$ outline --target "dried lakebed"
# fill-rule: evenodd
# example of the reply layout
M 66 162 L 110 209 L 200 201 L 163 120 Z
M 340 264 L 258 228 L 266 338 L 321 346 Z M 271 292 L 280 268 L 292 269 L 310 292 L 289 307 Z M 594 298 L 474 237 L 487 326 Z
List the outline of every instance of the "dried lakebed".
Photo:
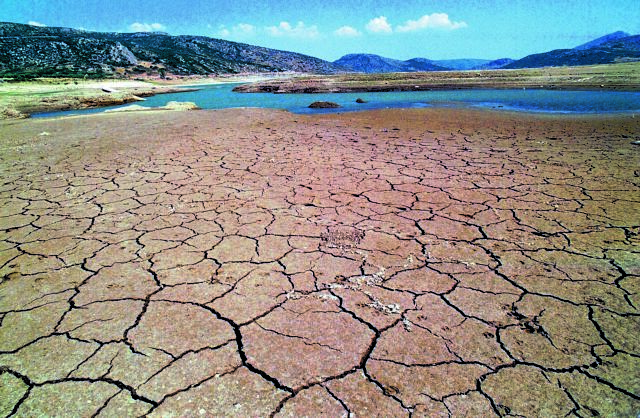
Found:
M 13 121 L 0 124 L 0 416 L 222 416 L 339 416 L 351 413 L 364 416 L 635 416 L 640 410 L 640 261 L 640 153 L 632 143 L 640 131 L 640 120 L 629 117 L 549 117 L 450 109 L 395 110 L 310 117 L 269 110 L 249 109 L 179 113 L 111 114 L 66 119 Z

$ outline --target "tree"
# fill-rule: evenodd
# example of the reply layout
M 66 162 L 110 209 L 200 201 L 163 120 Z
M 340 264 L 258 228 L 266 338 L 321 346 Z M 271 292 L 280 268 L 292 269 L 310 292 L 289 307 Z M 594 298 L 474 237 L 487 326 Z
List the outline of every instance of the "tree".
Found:
M 158 72 L 159 72 L 161 78 L 164 79 L 166 78 L 166 69 L 164 68 L 159 68 Z

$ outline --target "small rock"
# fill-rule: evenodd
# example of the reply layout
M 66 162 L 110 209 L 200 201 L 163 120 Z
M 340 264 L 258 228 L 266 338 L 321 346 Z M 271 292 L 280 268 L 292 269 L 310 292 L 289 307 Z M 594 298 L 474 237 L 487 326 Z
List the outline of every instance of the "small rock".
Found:
M 402 319 L 402 323 L 404 328 L 407 332 L 412 332 L 413 328 L 413 324 L 406 318 L 403 317 Z
M 359 98 L 357 98 L 356 101 L 356 103 L 362 104 L 363 103 L 367 103 L 367 101 L 363 99 Z
M 170 101 L 163 107 L 164 109 L 173 110 L 179 110 L 183 111 L 188 110 L 196 110 L 200 108 L 194 103 L 192 102 L 182 102 Z
M 631 142 L 632 145 L 640 145 L 640 140 L 636 140 L 636 141 Z
M 342 107 L 338 104 L 333 102 L 323 101 L 317 101 L 309 105 L 309 108 L 339 108 Z

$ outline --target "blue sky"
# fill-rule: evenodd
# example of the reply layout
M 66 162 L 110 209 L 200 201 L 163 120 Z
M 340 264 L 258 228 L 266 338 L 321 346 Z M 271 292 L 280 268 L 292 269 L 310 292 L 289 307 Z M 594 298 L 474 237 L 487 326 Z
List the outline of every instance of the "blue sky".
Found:
M 614 31 L 621 30 L 634 34 L 640 34 L 640 9 L 636 0 L 574 1 L 499 0 L 495 1 L 471 0 L 431 1 L 425 0 L 296 0 L 290 1 L 242 0 L 0 0 L 0 21 L 82 28 L 87 30 L 124 32 L 158 30 L 173 34 L 202 35 L 303 53 L 332 61 L 347 53 L 372 53 L 399 59 L 422 57 L 433 59 L 474 58 L 494 59 L 503 57 L 520 58 L 529 54 L 560 48 L 569 48 Z

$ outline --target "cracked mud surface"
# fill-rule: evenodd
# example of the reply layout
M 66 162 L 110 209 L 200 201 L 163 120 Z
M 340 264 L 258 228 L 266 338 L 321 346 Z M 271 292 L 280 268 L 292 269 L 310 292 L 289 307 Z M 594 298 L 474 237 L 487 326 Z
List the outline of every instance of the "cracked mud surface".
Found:
M 616 117 L 542 117 L 440 109 L 387 111 L 308 117 L 267 110 L 233 110 L 176 114 L 114 115 L 4 123 L 0 133 L 0 416 L 348 416 L 636 416 L 640 411 L 640 151 L 629 144 L 640 132 L 640 119 Z

